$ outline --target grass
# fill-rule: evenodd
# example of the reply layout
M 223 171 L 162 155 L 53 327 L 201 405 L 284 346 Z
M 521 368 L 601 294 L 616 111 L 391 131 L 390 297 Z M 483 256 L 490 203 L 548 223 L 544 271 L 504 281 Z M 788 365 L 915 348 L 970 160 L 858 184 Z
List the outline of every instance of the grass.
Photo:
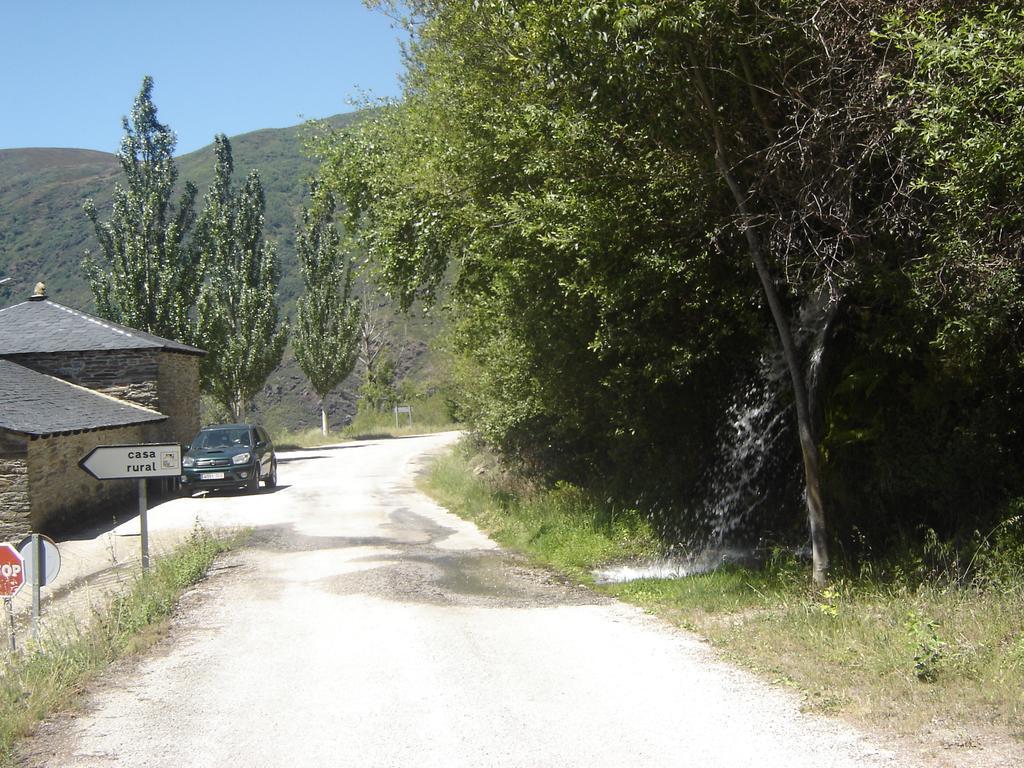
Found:
M 333 444 L 347 440 L 376 439 L 408 436 L 459 429 L 459 425 L 454 423 L 449 415 L 447 405 L 440 393 L 414 400 L 411 406 L 413 410 L 411 425 L 407 414 L 399 414 L 397 426 L 393 412 L 372 412 L 361 408 L 351 423 L 339 431 L 333 431 L 324 436 L 319 428 L 296 431 L 281 430 L 274 435 L 275 446 L 280 450 L 315 447 Z
M 682 579 L 638 581 L 595 588 L 644 608 L 705 637 L 726 658 L 801 693 L 807 710 L 843 716 L 861 724 L 907 738 L 938 730 L 954 746 L 971 745 L 971 733 L 994 727 L 1011 740 L 1024 738 L 1024 561 L 1019 543 L 1009 560 L 990 548 L 987 560 L 990 575 L 967 582 L 942 577 L 914 578 L 905 567 L 849 575 L 836 574 L 828 588 L 818 593 L 809 586 L 809 565 L 781 554 L 761 570 L 732 567 Z M 590 571 L 614 562 L 655 556 L 660 548 L 642 517 L 634 511 L 613 514 L 606 504 L 569 485 L 539 492 L 502 475 L 492 460 L 461 448 L 437 461 L 421 485 L 450 510 L 477 523 L 501 544 L 526 553 L 535 562 L 565 571 L 578 581 L 594 584 Z
M 30 733 L 36 724 L 52 712 L 71 706 L 86 683 L 100 673 L 113 661 L 146 648 L 159 638 L 181 594 L 204 577 L 216 556 L 238 544 L 238 538 L 217 538 L 197 527 L 189 539 L 167 556 L 156 559 L 151 570 L 139 574 L 128 590 L 115 596 L 104 609 L 96 609 L 90 621 L 82 626 L 70 626 L 63 632 L 52 631 L 30 646 L 9 657 L 0 674 L 0 767 L 15 766 L 14 746 L 17 740 Z
M 484 477 L 495 472 L 494 462 L 484 456 L 472 456 L 460 449 L 436 460 L 424 482 L 425 489 L 451 511 L 472 520 L 501 544 L 528 554 L 537 563 L 556 568 L 586 582 L 591 582 L 590 571 L 595 565 L 611 561 L 656 555 L 659 545 L 647 520 L 634 510 L 625 510 L 598 503 L 586 493 L 571 485 L 563 484 L 543 493 L 536 493 L 523 486 L 510 487 L 508 481 L 502 485 L 487 482 Z
M 908 585 L 835 579 L 831 587 L 816 595 L 801 581 L 791 581 L 777 573 L 734 570 L 666 582 L 636 582 L 606 588 L 610 593 L 663 615 L 703 635 L 731 659 L 803 692 L 808 710 L 846 715 L 860 722 L 910 736 L 934 724 L 953 724 L 963 729 L 992 724 L 1006 729 L 1017 738 L 1024 738 L 1024 707 L 1020 697 L 1024 680 L 1024 590 L 1005 593 L 935 585 Z

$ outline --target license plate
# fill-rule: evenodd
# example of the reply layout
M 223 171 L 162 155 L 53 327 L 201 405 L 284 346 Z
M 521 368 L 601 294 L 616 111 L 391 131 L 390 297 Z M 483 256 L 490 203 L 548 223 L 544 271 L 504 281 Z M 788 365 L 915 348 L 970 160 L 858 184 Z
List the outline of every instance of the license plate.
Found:
M 225 475 L 223 472 L 210 472 L 206 473 L 200 473 L 200 480 L 215 480 L 224 479 Z

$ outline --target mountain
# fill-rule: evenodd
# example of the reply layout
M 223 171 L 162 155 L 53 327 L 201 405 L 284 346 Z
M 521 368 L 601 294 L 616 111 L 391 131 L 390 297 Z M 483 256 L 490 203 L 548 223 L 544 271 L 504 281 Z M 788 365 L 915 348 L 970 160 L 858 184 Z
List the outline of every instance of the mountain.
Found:
M 115 154 L 79 149 L 31 148 L 0 150 L 0 276 L 15 279 L 0 287 L 0 307 L 27 297 L 38 280 L 46 282 L 49 296 L 65 304 L 91 311 L 93 300 L 80 266 L 85 250 L 99 247 L 81 205 L 92 197 L 102 220 L 108 218 L 114 185 L 122 178 Z M 294 230 L 306 192 L 306 184 L 317 165 L 302 152 L 304 125 L 287 128 L 261 130 L 230 137 L 237 184 L 241 184 L 250 169 L 257 168 L 264 186 L 266 209 L 265 235 L 276 243 L 281 265 L 280 295 L 284 314 L 293 315 L 294 302 L 303 290 L 294 250 Z M 318 402 L 288 351 L 280 369 L 272 376 L 256 404 L 261 419 L 275 427 L 307 427 L 319 424 Z M 399 375 L 413 376 L 427 363 L 426 350 L 437 330 L 434 322 L 417 313 L 399 317 L 385 304 L 378 309 L 388 320 L 389 335 L 399 361 Z M 197 212 L 214 176 L 213 144 L 177 158 L 179 181 L 190 180 L 198 186 Z M 350 379 L 328 402 L 334 422 L 342 422 L 355 411 L 355 382 Z M 359 112 L 332 117 L 325 122 L 337 128 L 359 119 Z
M 34 148 L 0 150 L 0 274 L 16 278 L 23 293 L 40 279 L 46 282 L 52 293 L 65 303 L 85 307 L 92 299 L 79 266 L 86 248 L 97 248 L 90 225 L 81 208 L 85 200 L 92 197 L 102 220 L 108 215 L 114 185 L 120 178 L 120 167 L 115 155 L 91 150 Z M 294 246 L 294 224 L 305 193 L 305 183 L 317 166 L 302 153 L 302 125 L 288 128 L 262 130 L 231 137 L 237 184 L 241 183 L 251 167 L 259 170 L 264 186 L 267 206 L 265 235 L 277 242 L 282 262 L 282 296 L 288 304 L 301 292 L 301 279 L 295 267 Z M 190 180 L 198 186 L 197 211 L 214 176 L 213 144 L 177 158 L 179 181 Z M 325 122 L 339 128 L 360 117 L 358 112 L 333 117 Z
M 13 296 L 25 296 L 37 280 L 45 280 L 51 288 L 51 293 L 69 305 L 84 306 L 91 297 L 79 266 L 82 256 L 92 237 L 91 226 L 82 211 L 82 203 L 92 196 L 101 210 L 108 208 L 114 183 L 120 171 L 115 155 L 88 150 L 60 149 L 0 149 L 0 275 L 14 278 L 15 283 L 0 287 L 0 301 L 6 302 Z

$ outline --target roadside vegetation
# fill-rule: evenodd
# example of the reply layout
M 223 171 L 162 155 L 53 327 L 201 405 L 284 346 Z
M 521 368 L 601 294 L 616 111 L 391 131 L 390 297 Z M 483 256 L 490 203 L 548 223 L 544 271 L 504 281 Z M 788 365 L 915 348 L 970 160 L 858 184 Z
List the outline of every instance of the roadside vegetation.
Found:
M 226 538 L 212 535 L 197 526 L 188 540 L 166 556 L 155 559 L 149 571 L 138 575 L 127 590 L 114 596 L 106 606 L 96 607 L 90 621 L 81 624 L 50 626 L 38 642 L 30 642 L 22 649 L 7 657 L 0 671 L 0 767 L 14 766 L 14 747 L 16 740 L 30 733 L 37 723 L 51 713 L 71 706 L 88 681 L 101 673 L 113 661 L 145 649 L 159 638 L 181 595 L 189 587 L 202 580 L 218 555 L 238 545 L 241 535 Z
M 769 552 L 762 568 L 727 567 L 690 577 L 594 586 L 600 591 L 638 605 L 706 638 L 721 654 L 770 680 L 799 690 L 808 710 L 842 716 L 901 737 L 933 732 L 936 747 L 970 747 L 980 730 L 994 728 L 1013 739 L 1024 738 L 1024 531 L 1024 519 L 1017 515 L 959 552 L 925 535 L 926 544 L 856 570 L 839 561 L 829 588 L 815 591 L 809 584 L 810 563 L 784 551 Z M 492 457 L 463 443 L 452 453 L 437 460 L 421 483 L 426 491 L 452 511 L 471 520 L 505 546 L 525 553 L 539 564 L 558 569 L 577 582 L 594 585 L 593 570 L 604 565 L 649 560 L 665 553 L 647 521 L 636 511 L 618 509 L 567 483 L 542 490 L 500 470 Z
M 620 507 L 641 509 L 666 543 L 712 534 L 721 522 L 750 539 L 812 546 L 815 582 L 824 589 L 830 561 L 882 562 L 930 532 L 959 549 L 1009 518 L 1024 489 L 1020 458 L 1024 445 L 1024 310 L 1020 248 L 1024 227 L 1024 20 L 1019 1 L 873 0 L 712 0 L 696 3 L 613 0 L 374 2 L 408 24 L 409 43 L 403 95 L 336 133 L 322 130 L 311 144 L 321 160 L 320 184 L 334 193 L 380 287 L 404 307 L 438 296 L 449 319 L 456 399 L 468 429 L 535 482 L 571 482 Z
M 577 580 L 593 583 L 590 572 L 596 565 L 626 559 L 654 558 L 662 548 L 649 522 L 635 510 L 617 508 L 570 484 L 560 483 L 553 488 L 542 492 L 533 489 L 528 481 L 502 471 L 492 454 L 473 450 L 469 441 L 463 441 L 455 451 L 437 459 L 422 482 L 426 490 L 450 511 L 471 520 L 503 545 L 529 554 L 535 562 L 558 569 Z
M 461 425 L 456 422 L 451 413 L 451 406 L 444 393 L 436 392 L 428 395 L 418 396 L 401 402 L 412 407 L 412 424 L 407 414 L 399 414 L 397 424 L 393 410 L 373 407 L 361 401 L 356 414 L 350 423 L 340 430 L 324 434 L 319 427 L 305 430 L 282 430 L 273 434 L 275 445 L 279 450 L 314 447 L 332 444 L 343 441 L 387 437 L 398 437 L 461 429 Z

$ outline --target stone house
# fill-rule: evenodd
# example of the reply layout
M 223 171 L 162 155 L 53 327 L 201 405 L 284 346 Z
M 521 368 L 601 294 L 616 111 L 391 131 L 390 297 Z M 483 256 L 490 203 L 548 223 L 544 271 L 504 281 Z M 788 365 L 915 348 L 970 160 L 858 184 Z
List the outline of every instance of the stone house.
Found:
M 29 300 L 0 310 L 0 540 L 10 539 L 29 531 L 56 532 L 125 502 L 134 491 L 134 481 L 96 481 L 76 465 L 96 445 L 159 442 L 187 443 L 199 428 L 199 360 L 205 353 L 197 348 L 106 321 L 50 300 L 40 291 Z

